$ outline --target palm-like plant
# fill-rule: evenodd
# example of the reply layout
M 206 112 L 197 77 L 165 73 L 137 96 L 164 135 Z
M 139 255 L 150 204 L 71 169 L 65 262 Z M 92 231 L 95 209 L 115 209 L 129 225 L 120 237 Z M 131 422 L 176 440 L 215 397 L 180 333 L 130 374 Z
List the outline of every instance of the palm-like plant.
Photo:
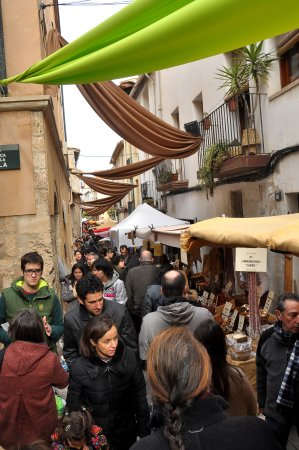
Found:
M 272 63 L 278 59 L 274 56 L 273 52 L 265 53 L 263 50 L 263 40 L 259 43 L 251 44 L 236 51 L 237 58 L 235 63 L 230 67 L 226 67 L 224 66 L 216 72 L 216 78 L 224 82 L 219 88 L 228 88 L 226 95 L 229 96 L 240 95 L 243 101 L 249 118 L 252 122 L 257 105 L 257 95 L 254 104 L 252 107 L 252 112 L 250 112 L 244 97 L 244 91 L 248 89 L 250 80 L 253 80 L 256 93 L 260 93 L 260 85 L 268 82 L 269 75 L 272 68 Z

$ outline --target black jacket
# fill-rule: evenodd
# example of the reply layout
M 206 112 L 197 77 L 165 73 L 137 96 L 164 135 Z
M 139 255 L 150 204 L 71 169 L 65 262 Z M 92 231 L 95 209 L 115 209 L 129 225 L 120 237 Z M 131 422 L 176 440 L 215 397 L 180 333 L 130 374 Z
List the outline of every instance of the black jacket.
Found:
M 210 395 L 203 399 L 197 398 L 191 406 L 184 411 L 183 416 L 183 427 L 182 439 L 185 445 L 185 450 L 282 450 L 282 448 L 275 438 L 269 425 L 260 419 L 253 417 L 227 417 L 223 409 L 227 404 L 221 397 Z M 170 445 L 161 432 L 157 432 L 140 440 L 131 447 L 131 450 L 170 450 Z
M 294 334 L 291 338 L 286 339 L 276 333 L 273 327 L 265 331 L 260 338 L 256 354 L 257 376 L 257 394 L 259 406 L 265 408 L 265 415 L 269 418 L 277 422 L 284 424 L 294 424 L 299 425 L 299 383 L 298 381 L 294 399 L 295 403 L 293 409 L 278 407 L 276 402 L 280 388 L 288 363 L 295 342 L 298 338 L 298 334 Z
M 145 261 L 140 263 L 140 265 L 129 270 L 126 279 L 125 285 L 127 293 L 128 300 L 126 305 L 130 313 L 138 315 L 140 317 L 142 317 L 143 309 L 145 298 L 146 293 L 148 286 L 152 284 L 157 278 L 159 273 L 159 269 L 154 265 L 150 262 Z
M 64 321 L 64 342 L 63 355 L 69 367 L 75 359 L 79 357 L 79 345 L 81 336 L 84 328 L 90 317 L 88 312 L 83 305 L 78 303 L 74 308 L 66 313 Z M 127 310 L 124 306 L 112 301 L 104 300 L 104 305 L 101 313 L 107 314 L 110 317 L 115 321 L 119 334 L 125 345 L 134 349 L 137 351 L 137 338 L 134 326 L 133 325 L 132 320 Z
M 90 409 L 94 422 L 103 428 L 103 432 L 107 437 L 109 443 L 115 448 L 124 441 L 128 440 L 129 435 L 131 439 L 131 443 L 135 441 L 137 435 L 142 437 L 148 434 L 149 408 L 146 397 L 146 390 L 144 377 L 135 353 L 132 349 L 125 347 L 120 341 L 115 355 L 107 364 L 96 356 L 90 359 L 80 357 L 72 364 L 70 374 L 70 381 L 67 398 L 67 409 L 76 410 L 82 405 Z

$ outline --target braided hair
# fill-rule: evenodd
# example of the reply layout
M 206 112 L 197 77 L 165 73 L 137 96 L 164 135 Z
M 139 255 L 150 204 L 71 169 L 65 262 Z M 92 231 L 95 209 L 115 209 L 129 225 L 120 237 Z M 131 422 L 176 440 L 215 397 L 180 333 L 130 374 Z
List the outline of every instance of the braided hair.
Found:
M 171 450 L 185 450 L 182 434 L 183 428 L 183 411 L 192 404 L 193 400 L 205 392 L 208 388 L 210 381 L 210 363 L 208 355 L 205 349 L 194 337 L 190 331 L 182 327 L 172 327 L 160 334 L 154 339 L 150 348 L 147 364 L 149 378 L 153 391 L 153 397 L 159 411 L 163 418 L 163 433 L 169 444 Z

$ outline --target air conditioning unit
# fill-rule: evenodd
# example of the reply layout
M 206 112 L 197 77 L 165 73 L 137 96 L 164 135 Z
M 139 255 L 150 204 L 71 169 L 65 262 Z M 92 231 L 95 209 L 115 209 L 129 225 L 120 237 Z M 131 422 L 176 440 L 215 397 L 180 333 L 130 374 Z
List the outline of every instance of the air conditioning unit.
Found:
M 185 127 L 186 132 L 188 132 L 197 136 L 201 136 L 200 129 L 198 121 L 193 121 L 184 124 L 184 129 Z

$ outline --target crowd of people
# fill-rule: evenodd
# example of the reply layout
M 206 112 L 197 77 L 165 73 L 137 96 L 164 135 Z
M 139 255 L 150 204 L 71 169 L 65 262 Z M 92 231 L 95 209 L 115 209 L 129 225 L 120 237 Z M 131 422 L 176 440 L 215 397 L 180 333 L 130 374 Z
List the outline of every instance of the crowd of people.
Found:
M 203 449 L 277 450 L 286 448 L 290 432 L 294 434 L 294 449 L 298 449 L 299 409 L 299 297 L 293 293 L 282 294 L 277 303 L 277 323 L 262 334 L 257 350 L 257 396 L 243 370 L 227 363 L 225 334 L 208 310 L 192 300 L 184 272 L 174 270 L 167 258 L 158 268 L 150 251 L 144 250 L 130 254 L 126 246 L 122 245 L 119 250 L 102 247 L 91 231 L 75 241 L 74 264 L 69 275 L 62 280 L 61 300 L 43 277 L 43 258 L 36 252 L 27 253 L 21 259 L 21 276 L 2 292 L 0 300 L 0 341 L 4 347 L 0 352 L 0 446 L 6 450 L 82 449 L 129 450 L 147 449 L 196 450 Z M 66 404 L 62 417 L 58 419 L 55 389 L 66 390 Z M 265 414 L 265 421 L 258 417 L 259 413 Z

